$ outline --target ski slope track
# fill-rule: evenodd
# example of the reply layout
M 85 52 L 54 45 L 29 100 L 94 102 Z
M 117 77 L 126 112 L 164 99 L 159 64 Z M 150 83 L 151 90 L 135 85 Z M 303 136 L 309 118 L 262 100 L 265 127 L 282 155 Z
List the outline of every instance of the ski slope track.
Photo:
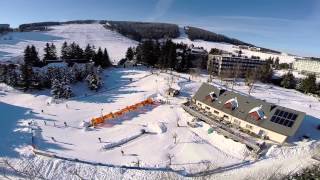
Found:
M 121 59 L 125 57 L 126 50 L 130 47 L 133 47 L 137 45 L 137 42 L 129 39 L 116 32 L 105 29 L 102 24 L 69 24 L 71 25 L 50 26 L 51 31 L 41 32 L 17 32 L 9 33 L 3 36 L 0 36 L 0 61 L 15 60 L 21 60 L 21 57 L 26 46 L 31 44 L 35 45 L 39 52 L 40 56 L 44 55 L 43 54 L 43 49 L 47 42 L 54 43 L 57 47 L 57 51 L 60 55 L 60 49 L 64 41 L 67 41 L 68 43 L 77 42 L 83 49 L 88 44 L 94 45 L 96 47 L 107 48 L 110 57 L 113 62 L 116 63 Z
M 235 53 L 240 50 L 239 47 L 231 44 L 223 43 L 212 42 L 201 40 L 195 40 L 191 41 L 185 32 L 184 27 L 180 27 L 180 37 L 173 39 L 174 42 L 178 43 L 182 43 L 190 45 L 192 44 L 196 47 L 202 47 L 209 52 L 212 48 L 216 48 L 222 50 L 233 53 Z M 259 52 L 248 50 L 243 49 L 241 50 L 244 56 L 248 56 L 249 57 L 254 56 L 258 56 L 262 59 L 273 58 L 279 58 L 279 62 L 282 63 L 291 63 L 295 60 L 296 56 L 289 55 L 285 53 L 277 54 Z

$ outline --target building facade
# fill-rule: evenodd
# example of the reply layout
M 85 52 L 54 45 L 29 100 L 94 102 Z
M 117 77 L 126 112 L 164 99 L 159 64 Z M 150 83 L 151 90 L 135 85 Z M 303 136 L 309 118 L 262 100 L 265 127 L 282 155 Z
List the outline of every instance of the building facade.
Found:
M 244 76 L 246 71 L 251 70 L 258 68 L 259 68 L 267 62 L 263 60 L 250 58 L 241 56 L 242 57 L 240 57 L 233 55 L 228 54 L 218 55 L 209 54 L 208 56 L 207 67 L 208 72 L 217 75 L 227 74 L 231 72 L 237 71 L 239 76 Z
M 231 91 L 225 90 L 205 83 L 204 82 L 192 99 L 192 103 L 201 109 L 209 113 L 213 118 L 231 123 L 235 126 L 246 130 L 259 136 L 273 141 L 279 143 L 284 143 L 287 139 L 289 137 L 294 135 L 301 124 L 305 116 L 305 113 L 273 104 L 245 95 Z
M 10 25 L 8 24 L 0 24 L 0 29 L 9 29 L 10 27 Z
M 298 71 L 302 73 L 306 73 L 306 74 L 310 73 L 314 73 L 320 76 L 320 59 L 310 58 L 297 58 L 295 62 L 293 64 L 293 68 Z

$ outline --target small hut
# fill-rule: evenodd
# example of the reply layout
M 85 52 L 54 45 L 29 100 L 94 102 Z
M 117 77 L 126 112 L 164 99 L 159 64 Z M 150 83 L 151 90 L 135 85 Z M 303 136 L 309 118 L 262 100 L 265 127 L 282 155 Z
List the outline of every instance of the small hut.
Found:
M 167 90 L 167 94 L 173 97 L 175 97 L 179 95 L 180 93 L 180 91 L 172 88 L 170 88 Z

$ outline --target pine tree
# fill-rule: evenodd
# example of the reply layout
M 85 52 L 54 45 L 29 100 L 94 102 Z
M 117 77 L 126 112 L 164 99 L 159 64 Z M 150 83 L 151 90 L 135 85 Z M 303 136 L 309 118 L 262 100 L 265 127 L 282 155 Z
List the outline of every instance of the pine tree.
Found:
M 88 81 L 88 86 L 90 90 L 95 90 L 97 91 L 102 85 L 102 81 L 100 76 L 96 74 L 92 73 L 90 74 L 86 77 L 87 83 Z
M 52 95 L 54 99 L 58 99 L 61 98 L 62 94 L 62 86 L 59 80 L 58 79 L 54 79 L 52 82 L 51 87 L 51 95 Z
M 25 48 L 24 53 L 24 63 L 27 65 L 33 65 L 32 62 L 31 47 L 29 45 Z
M 281 86 L 285 88 L 292 89 L 294 89 L 295 88 L 297 83 L 294 76 L 291 72 L 287 72 L 289 73 L 283 75 L 282 77 Z
M 69 47 L 67 42 L 65 41 L 62 46 L 61 49 L 61 58 L 65 60 L 68 59 L 69 59 Z
M 41 66 L 40 59 L 38 55 L 38 53 L 35 46 L 33 44 L 30 49 L 30 52 L 32 64 L 34 66 Z
M 103 67 L 108 67 L 112 66 L 112 63 L 111 62 L 106 48 L 105 48 L 103 53 L 102 66 Z
M 54 60 L 58 59 L 56 46 L 52 43 L 50 47 L 50 50 L 51 58 Z
M 46 43 L 46 45 L 44 49 L 44 56 L 43 61 L 50 60 L 55 60 L 57 59 L 56 48 L 54 44 L 52 42 L 51 46 L 49 43 Z
M 21 74 L 20 80 L 21 84 L 20 85 L 26 89 L 24 90 L 28 90 L 30 86 L 30 82 L 32 77 L 32 67 L 30 65 L 22 64 L 20 68 Z
M 88 44 L 85 49 L 84 52 L 84 59 L 88 60 L 88 61 L 92 60 L 93 56 L 94 58 L 95 52 L 93 49 L 94 48 L 89 45 L 91 44 Z
M 99 66 L 99 65 L 103 67 L 103 57 L 104 59 L 103 53 L 101 48 L 99 48 L 93 59 L 95 66 Z
M 316 78 L 315 74 L 309 74 L 308 77 L 307 77 L 301 81 L 301 83 L 299 89 L 300 90 L 305 93 L 315 93 L 317 89 Z
M 132 48 L 130 47 L 129 47 L 126 53 L 126 59 L 129 60 L 133 60 L 134 54 L 134 52 Z

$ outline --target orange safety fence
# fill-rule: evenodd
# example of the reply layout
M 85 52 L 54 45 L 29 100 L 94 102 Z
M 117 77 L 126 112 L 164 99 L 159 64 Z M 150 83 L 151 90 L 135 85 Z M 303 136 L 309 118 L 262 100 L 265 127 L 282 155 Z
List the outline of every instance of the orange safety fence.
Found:
M 145 106 L 148 105 L 154 104 L 154 101 L 150 98 L 148 98 L 148 99 L 133 105 L 129 106 L 114 113 L 110 113 L 101 117 L 95 118 L 92 119 L 91 122 L 92 125 L 95 126 L 99 124 L 103 124 L 105 121 L 110 120 L 114 118 L 120 117 L 121 116 L 131 111 L 133 111 L 137 110 L 137 109 Z

